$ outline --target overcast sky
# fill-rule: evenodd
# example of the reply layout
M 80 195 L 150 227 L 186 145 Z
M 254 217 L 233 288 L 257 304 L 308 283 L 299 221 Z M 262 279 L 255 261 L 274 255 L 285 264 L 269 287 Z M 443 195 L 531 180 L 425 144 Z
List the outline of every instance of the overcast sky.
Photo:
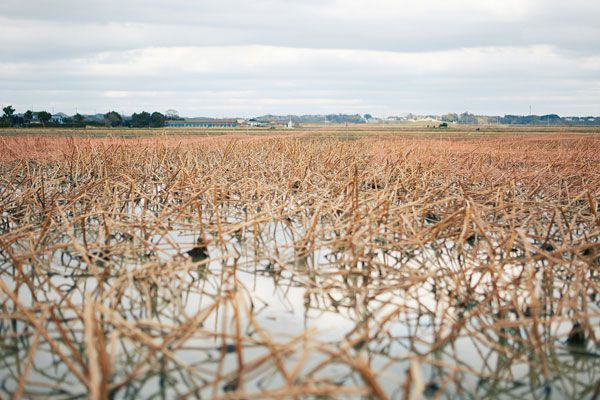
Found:
M 13 104 L 20 113 L 29 108 L 81 113 L 105 112 L 110 109 L 128 113 L 144 110 L 178 109 L 182 115 L 207 116 L 253 116 L 268 113 L 369 113 L 381 116 L 416 113 L 472 112 L 486 114 L 527 114 L 531 104 L 534 114 L 600 115 L 600 0 L 315 0 L 93 0 L 0 0 L 0 104 Z

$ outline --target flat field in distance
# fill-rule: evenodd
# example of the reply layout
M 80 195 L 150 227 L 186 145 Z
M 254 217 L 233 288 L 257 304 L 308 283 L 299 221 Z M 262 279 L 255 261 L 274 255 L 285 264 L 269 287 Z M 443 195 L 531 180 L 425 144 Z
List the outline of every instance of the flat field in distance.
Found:
M 366 126 L 308 126 L 293 130 L 7 130 L 0 132 L 0 397 L 192 397 L 234 399 L 259 398 L 592 398 L 600 394 L 600 134 L 597 128 L 452 127 L 446 130 L 415 126 Z

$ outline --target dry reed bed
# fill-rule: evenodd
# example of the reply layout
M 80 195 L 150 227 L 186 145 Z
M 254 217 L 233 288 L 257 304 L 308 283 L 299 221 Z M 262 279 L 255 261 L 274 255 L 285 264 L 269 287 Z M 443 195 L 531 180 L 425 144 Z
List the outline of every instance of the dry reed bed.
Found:
M 521 396 L 598 396 L 600 378 L 598 271 L 600 267 L 600 139 L 585 135 L 394 137 L 350 141 L 302 136 L 292 137 L 250 138 L 245 137 L 109 139 L 1 138 L 0 191 L 0 334 L 1 346 L 0 390 L 10 396 L 120 398 L 193 396 L 227 398 L 297 398 L 311 396 L 387 398 Z M 300 325 L 273 322 L 267 311 L 277 300 L 305 319 Z M 340 333 L 319 330 L 340 316 Z

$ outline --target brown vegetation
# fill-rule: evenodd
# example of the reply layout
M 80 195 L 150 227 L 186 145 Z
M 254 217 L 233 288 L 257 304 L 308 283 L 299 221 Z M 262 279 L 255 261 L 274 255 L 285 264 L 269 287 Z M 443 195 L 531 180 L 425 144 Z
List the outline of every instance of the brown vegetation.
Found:
M 517 398 L 550 392 L 562 397 L 594 396 L 600 376 L 598 279 L 600 266 L 600 137 L 583 134 L 499 135 L 446 134 L 437 137 L 411 134 L 368 136 L 352 141 L 346 133 L 300 132 L 292 137 L 270 136 L 104 138 L 0 137 L 0 391 L 11 396 L 120 398 L 196 396 L 232 399 L 324 397 L 433 398 L 504 396 Z

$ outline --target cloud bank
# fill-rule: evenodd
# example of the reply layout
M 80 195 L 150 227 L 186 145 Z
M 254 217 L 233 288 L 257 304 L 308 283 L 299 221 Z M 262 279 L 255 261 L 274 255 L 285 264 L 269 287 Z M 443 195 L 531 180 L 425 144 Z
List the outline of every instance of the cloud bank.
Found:
M 417 2 L 382 0 L 328 0 L 322 1 L 260 0 L 251 2 L 235 0 L 197 2 L 175 1 L 108 0 L 103 2 L 58 0 L 49 4 L 41 0 L 4 0 L 0 5 L 0 34 L 4 41 L 0 57 L 0 102 L 24 109 L 52 108 L 66 112 L 103 112 L 110 108 L 126 113 L 144 110 L 178 109 L 183 115 L 234 116 L 280 113 L 368 112 L 379 115 L 393 115 L 405 112 L 432 113 L 463 111 L 492 114 L 527 113 L 531 104 L 535 113 L 559 113 L 563 115 L 600 115 L 600 4 L 591 0 L 507 0 L 500 2 L 481 0 L 428 0 Z

